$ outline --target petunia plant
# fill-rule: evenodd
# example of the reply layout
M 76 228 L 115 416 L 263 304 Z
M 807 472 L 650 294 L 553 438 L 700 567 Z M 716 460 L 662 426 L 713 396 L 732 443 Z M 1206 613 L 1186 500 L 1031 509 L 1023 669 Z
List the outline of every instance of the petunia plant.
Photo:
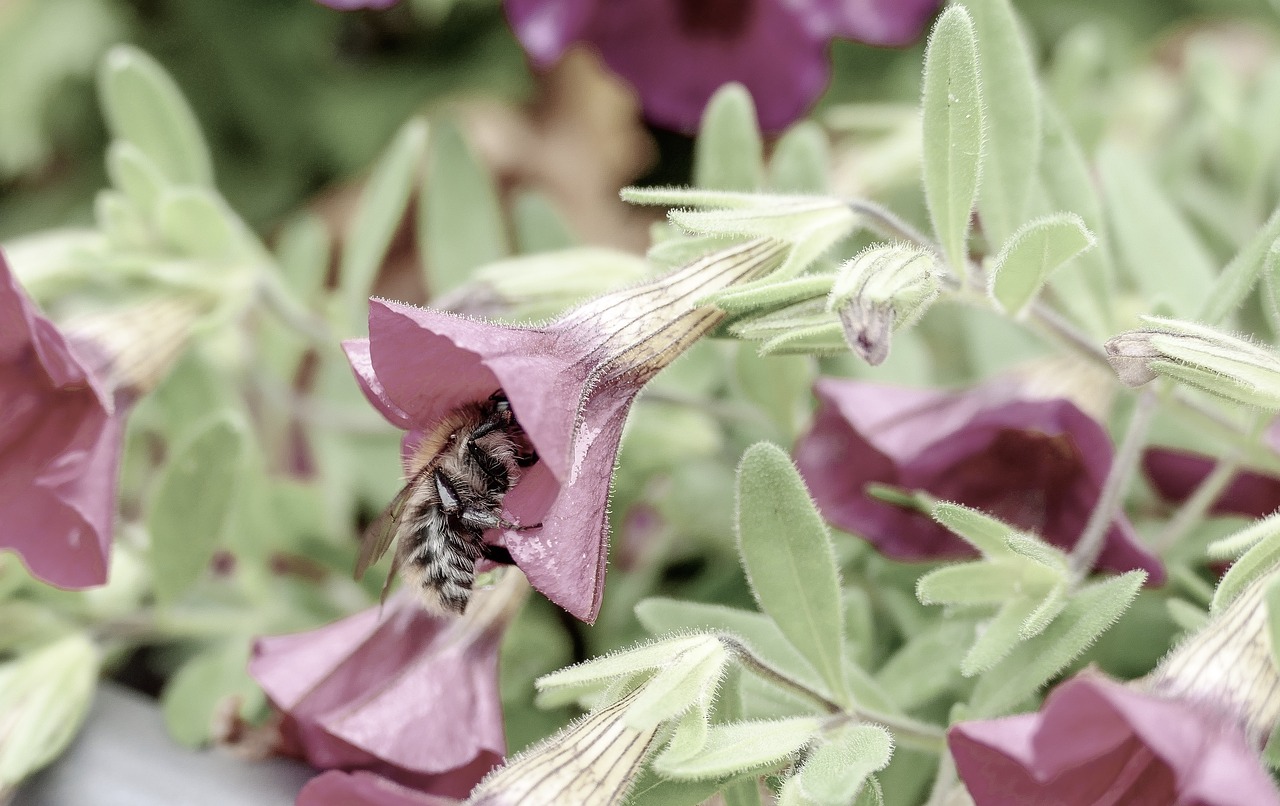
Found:
M 78 0 L 155 50 L 68 35 L 43 63 L 28 46 L 0 65 L 18 100 L 40 96 L 11 60 L 52 81 L 97 62 L 96 108 L 75 118 L 79 139 L 100 135 L 100 175 L 62 152 L 60 106 L 39 126 L 0 125 L 0 172 L 54 154 L 0 198 L 0 803 L 51 779 L 30 777 L 71 747 L 104 677 L 147 692 L 176 743 L 225 758 L 292 757 L 290 793 L 303 806 L 799 804 L 1280 803 L 1280 514 L 1280 211 L 1280 49 L 1253 28 L 1212 25 L 1134 3 L 1099 26 L 1007 0 L 880 2 L 609 2 L 538 0 L 337 0 L 240 11 L 138 8 L 128 21 L 99 0 Z M 0 20 L 0 42 L 23 42 L 48 17 L 25 2 Z M 1111 29 L 1177 18 L 1177 33 L 1140 52 Z M 459 613 L 424 607 L 440 574 L 471 590 Z M 75 205 L 44 191 L 71 171 L 90 189 Z M 5 139 L 23 130 L 54 138 L 34 149 Z

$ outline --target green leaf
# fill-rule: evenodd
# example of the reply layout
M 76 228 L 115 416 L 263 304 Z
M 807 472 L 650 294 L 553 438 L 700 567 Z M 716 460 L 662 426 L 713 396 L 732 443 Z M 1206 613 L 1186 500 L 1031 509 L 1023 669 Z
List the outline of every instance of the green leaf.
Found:
M 117 45 L 106 54 L 99 75 L 99 92 L 107 123 L 113 137 L 130 142 L 143 152 L 171 183 L 213 186 L 213 172 L 208 148 L 195 117 L 178 87 L 164 69 L 146 53 L 130 45 Z
M 1198 632 L 1209 622 L 1209 615 L 1203 608 L 1184 599 L 1176 598 L 1167 600 L 1165 604 L 1170 620 L 1185 633 Z
M 923 85 L 923 164 L 925 195 L 935 232 L 953 271 L 963 275 L 967 264 L 967 242 L 971 213 L 976 198 L 983 155 L 984 109 L 981 91 L 974 24 L 964 6 L 949 6 L 933 27 L 926 50 Z
M 626 712 L 625 722 L 629 728 L 644 729 L 676 717 L 699 704 L 709 704 L 723 675 L 728 655 L 724 647 L 718 640 L 711 640 L 689 649 L 672 658 L 648 681 Z
M 933 517 L 937 522 L 969 543 L 983 555 L 987 557 L 1009 556 L 1012 552 L 1007 543 L 1007 538 L 1016 530 L 1007 524 L 975 509 L 949 502 L 938 502 L 933 509 Z
M 966 7 L 972 16 L 977 40 L 982 103 L 985 109 L 983 160 L 984 179 L 979 190 L 978 207 L 984 232 L 990 243 L 1003 243 L 1024 223 L 1038 163 L 1041 144 L 1041 107 L 1035 71 L 1030 52 L 1009 0 L 967 0 Z
M 534 682 L 539 692 L 546 693 L 561 689 L 572 690 L 575 695 L 578 690 L 603 688 L 617 679 L 624 679 L 640 672 L 660 669 L 685 652 L 720 645 L 715 636 L 701 635 L 688 635 L 663 638 L 583 662 L 539 678 Z M 539 700 L 552 704 L 559 702 L 560 698 L 542 696 Z
M 960 672 L 966 677 L 972 677 L 989 669 L 1009 654 L 1022 639 L 1021 632 L 1022 626 L 1037 608 L 1037 601 L 1029 597 L 1021 596 L 1006 601 L 994 617 L 979 627 L 977 638 L 961 663 Z
M 1046 104 L 1043 122 L 1043 143 L 1039 174 L 1050 210 L 1066 210 L 1079 214 L 1087 229 L 1097 237 L 1098 247 L 1082 254 L 1071 271 L 1058 273 L 1048 280 L 1058 303 L 1092 334 L 1099 336 L 1112 334 L 1111 312 L 1115 281 L 1101 200 L 1089 166 L 1073 134 L 1056 109 Z
M 127 197 L 142 215 L 149 220 L 154 214 L 161 194 L 168 184 L 159 167 L 140 149 L 129 141 L 113 141 L 107 151 L 107 171 L 113 186 Z
M 498 198 L 491 176 L 474 155 L 456 125 L 442 121 L 435 128 L 429 149 L 429 167 L 419 208 L 418 237 L 428 291 L 432 297 L 459 286 L 480 266 L 509 255 L 506 231 Z
M 150 246 L 151 236 L 149 229 L 140 212 L 123 194 L 113 190 L 103 190 L 98 193 L 94 200 L 94 215 L 98 227 L 106 238 L 111 247 L 120 251 L 130 251 L 144 249 Z
M 936 622 L 911 635 L 906 642 L 876 673 L 875 679 L 896 707 L 906 711 L 914 710 L 959 685 L 961 678 L 958 668 L 961 659 L 974 639 L 976 623 L 968 618 L 947 618 Z
M 217 194 L 204 188 L 180 187 L 163 191 L 156 212 L 157 228 L 167 244 L 182 255 L 217 260 L 225 260 L 231 257 L 239 245 L 233 214 Z
M 746 450 L 739 468 L 737 533 L 740 555 L 753 593 L 762 610 L 774 620 L 790 642 L 815 667 L 839 700 L 846 696 L 841 641 L 843 634 L 843 609 L 841 605 L 839 576 L 830 536 L 795 467 L 782 449 L 767 443 L 759 443 Z
M 276 247 L 279 267 L 289 287 L 302 300 L 313 300 L 323 288 L 330 262 L 331 244 L 327 228 L 320 216 L 305 211 L 286 222 L 280 233 Z
M 339 265 L 339 284 L 344 300 L 363 317 L 373 285 L 391 242 L 402 221 L 418 176 L 428 138 L 428 124 L 424 120 L 416 118 L 402 126 L 373 169 L 362 191 L 346 232 Z
M 685 712 L 674 725 L 666 747 L 658 757 L 666 763 L 678 763 L 694 757 L 705 747 L 709 735 L 710 723 L 709 702 L 703 700 Z
M 1215 546 L 1230 545 L 1235 548 L 1245 545 L 1251 545 L 1231 566 L 1219 581 L 1210 609 L 1210 613 L 1218 613 L 1247 587 L 1250 582 L 1266 573 L 1280 564 L 1280 513 L 1275 513 L 1246 529 L 1211 546 L 1211 553 Z
M 1280 208 L 1277 208 L 1263 225 L 1240 249 L 1223 270 L 1214 283 L 1210 294 L 1203 302 L 1196 319 L 1209 324 L 1218 324 L 1228 320 L 1245 299 L 1263 274 L 1275 265 L 1277 251 L 1280 250 Z
M 875 725 L 853 725 L 839 731 L 827 741 L 820 744 L 811 752 L 798 773 L 800 791 L 809 803 L 819 806 L 845 806 L 856 798 L 871 774 L 885 768 L 893 755 L 894 745 L 893 738 L 885 729 Z
M 779 764 L 808 743 L 822 724 L 817 717 L 794 717 L 789 719 L 775 720 L 747 721 L 712 727 L 708 733 L 707 742 L 702 752 L 694 758 L 664 763 L 662 758 L 655 760 L 654 768 L 663 775 L 682 780 L 694 780 L 715 778 L 738 774 Z
M 1206 549 L 1206 554 L 1210 559 L 1219 560 L 1236 559 L 1266 539 L 1275 539 L 1280 533 L 1280 513 L 1274 513 L 1267 517 L 1250 523 L 1246 528 L 1236 531 L 1209 544 Z
M 1125 612 L 1147 576 L 1142 571 L 1134 571 L 1083 587 L 1074 595 L 1058 617 L 1039 635 L 1018 645 L 1002 660 L 983 675 L 975 687 L 970 701 L 969 718 L 985 718 L 1006 714 L 1036 694 L 1043 685 L 1064 669 L 1083 652 Z
M 780 137 L 774 147 L 769 165 L 769 188 L 777 192 L 786 193 L 824 194 L 829 190 L 831 168 L 830 148 L 826 133 L 816 122 L 805 120 L 791 127 Z
M 1097 242 L 1078 215 L 1070 213 L 1061 213 L 1030 221 L 1021 227 L 1003 247 L 993 263 L 990 282 L 990 293 L 1004 310 L 1016 315 L 1021 314 L 1034 299 L 1051 274 L 1080 254 L 1092 248 Z
M 206 567 L 223 536 L 231 515 L 247 437 L 245 425 L 233 414 L 222 414 L 212 418 L 196 429 L 187 442 L 179 447 L 161 473 L 148 521 L 148 530 L 152 539 L 151 555 L 157 598 L 164 604 L 172 603 L 186 591 Z
M 922 604 L 973 605 L 998 605 L 1029 590 L 1048 590 L 1060 577 L 1037 564 L 1032 564 L 1020 559 L 1001 559 L 944 565 L 921 576 L 916 587 L 917 596 Z
M 728 83 L 714 93 L 705 108 L 695 144 L 694 163 L 694 185 L 707 189 L 749 191 L 758 189 L 762 184 L 763 143 L 756 116 L 755 106 L 747 89 L 739 83 Z
M 700 781 L 678 781 L 662 777 L 653 770 L 650 765 L 642 770 L 625 802 L 627 806 L 698 806 L 711 797 L 722 787 L 723 782 L 715 779 Z
M 180 744 L 197 747 L 209 742 L 220 707 L 230 699 L 236 702 L 236 711 L 246 718 L 265 705 L 265 698 L 261 689 L 249 675 L 247 669 L 250 642 L 246 639 L 228 642 L 202 651 L 182 666 L 166 685 L 161 698 L 162 713 L 170 733 Z
M 736 374 L 743 396 L 766 414 L 778 427 L 785 440 L 791 442 L 798 434 L 810 413 L 810 390 L 817 374 L 817 368 L 813 359 L 802 356 L 760 356 L 746 344 L 740 344 L 737 351 Z
M 575 240 L 559 211 L 544 193 L 526 190 L 516 194 L 512 207 L 512 216 L 517 248 L 520 253 L 537 253 L 567 249 L 574 246 Z
M 801 302 L 825 298 L 830 291 L 833 280 L 832 274 L 810 275 L 760 284 L 747 289 L 731 288 L 708 297 L 705 301 L 733 315 L 758 315 L 768 313 Z
M 1187 316 L 1199 311 L 1211 292 L 1215 270 L 1213 260 L 1202 243 L 1142 164 L 1139 158 L 1113 147 L 1104 147 L 1099 153 L 1097 165 L 1112 226 L 1121 258 L 1147 304 L 1153 306 L 1163 301 L 1178 315 Z

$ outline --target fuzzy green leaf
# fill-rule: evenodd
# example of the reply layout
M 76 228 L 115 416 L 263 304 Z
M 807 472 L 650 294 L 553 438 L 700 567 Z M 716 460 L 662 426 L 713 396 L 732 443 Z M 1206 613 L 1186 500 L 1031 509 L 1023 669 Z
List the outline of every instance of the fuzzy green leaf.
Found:
M 666 763 L 678 763 L 695 757 L 705 746 L 709 736 L 710 724 L 709 701 L 702 701 L 685 711 L 674 725 L 667 745 L 658 758 Z
M 166 685 L 161 698 L 163 717 L 172 737 L 184 746 L 197 747 L 209 742 L 219 709 L 228 698 L 238 698 L 237 711 L 243 715 L 250 715 L 266 702 L 261 689 L 248 674 L 249 641 L 232 642 L 205 650 L 184 664 Z
M 1061 213 L 1030 221 L 1021 227 L 1004 246 L 991 267 L 990 293 L 1003 309 L 1016 315 L 1024 311 L 1053 272 L 1083 252 L 1093 247 L 1096 241 L 1079 216 L 1069 213 Z
M 845 806 L 856 798 L 871 774 L 885 768 L 893 755 L 894 746 L 893 737 L 884 729 L 875 725 L 855 725 L 841 730 L 825 742 L 820 744 L 811 752 L 798 773 L 800 791 L 806 802 L 818 806 Z
M 312 300 L 323 288 L 329 266 L 331 245 L 328 231 L 322 219 L 312 213 L 303 213 L 288 221 L 280 232 L 276 248 L 279 268 L 288 286 L 301 300 Z
M 107 152 L 107 171 L 113 186 L 127 197 L 148 221 L 153 216 L 161 194 L 168 184 L 161 169 L 139 148 L 130 141 L 118 140 L 111 143 Z
M 130 142 L 143 152 L 171 183 L 213 186 L 213 172 L 208 147 L 195 117 L 178 87 L 160 64 L 138 48 L 118 44 L 106 54 L 99 75 L 99 95 L 111 134 L 116 138 Z
M 984 555 L 988 557 L 1009 556 L 1011 552 L 1006 539 L 1014 532 L 1014 528 L 1003 522 L 977 510 L 950 502 L 938 502 L 933 509 L 933 517 L 937 522 L 963 539 Z
M 1217 614 L 1254 580 L 1280 564 L 1280 513 L 1275 513 L 1237 534 L 1227 538 L 1214 545 L 1231 544 L 1235 547 L 1251 544 L 1249 548 L 1236 560 L 1222 577 L 1215 591 L 1210 611 Z
M 1063 578 L 1044 595 L 1036 609 L 1029 614 L 1023 623 L 1019 634 L 1022 639 L 1028 639 L 1043 632 L 1062 611 L 1069 601 L 1067 580 Z
M 157 597 L 162 603 L 170 603 L 179 598 L 206 568 L 230 521 L 242 467 L 247 432 L 239 417 L 221 413 L 195 429 L 186 443 L 179 446 L 161 473 L 148 521 L 148 529 L 152 539 L 151 558 Z
M 394 235 L 399 228 L 414 189 L 428 139 L 428 125 L 423 119 L 413 119 L 401 127 L 373 169 L 362 191 L 346 233 L 339 264 L 339 285 L 345 301 L 363 316 L 374 282 Z
M 773 150 L 769 165 L 769 188 L 781 193 L 826 193 L 829 187 L 830 165 L 830 149 L 826 133 L 818 124 L 812 121 L 802 121 L 789 129 L 779 138 Z
M 959 662 L 974 640 L 975 622 L 968 618 L 947 618 L 936 622 L 910 635 L 905 644 L 876 672 L 875 679 L 883 691 L 898 708 L 908 711 L 914 710 L 960 683 Z
M 746 721 L 711 727 L 703 752 L 693 758 L 665 763 L 661 758 L 655 761 L 654 769 L 671 778 L 692 780 L 717 778 L 770 767 L 779 764 L 808 743 L 821 726 L 821 721 L 815 717 L 794 717 L 789 719 L 760 721 Z
M 708 102 L 704 111 L 695 145 L 694 164 L 694 184 L 700 187 L 719 190 L 749 191 L 758 189 L 763 184 L 763 143 L 757 120 L 755 106 L 747 89 L 739 83 L 730 83 L 717 90 Z
M 535 684 L 539 692 L 552 692 L 558 689 L 572 689 L 603 688 L 616 679 L 625 678 L 637 673 L 661 668 L 685 652 L 720 644 L 715 637 L 704 635 L 686 635 L 666 638 L 649 642 L 583 662 L 538 678 Z
M 830 536 L 800 476 L 786 454 L 776 446 L 760 442 L 746 450 L 739 468 L 737 533 L 740 553 L 753 593 L 762 610 L 774 620 L 790 642 L 816 668 L 838 699 L 843 696 L 845 687 L 840 636 L 844 635 L 839 576 Z
M 1005 242 L 1024 222 L 1041 149 L 1041 107 L 1035 71 L 1030 53 L 1009 0 L 968 0 L 966 7 L 972 16 L 977 42 L 982 103 L 985 108 L 985 142 L 983 146 L 983 178 L 977 203 L 984 233 L 992 244 Z
M 707 297 L 704 302 L 715 306 L 735 316 L 762 315 L 801 302 L 825 298 L 831 289 L 833 277 L 825 274 L 799 277 L 757 285 L 746 289 L 732 288 Z
M 1271 581 L 1265 593 L 1265 602 L 1267 610 L 1267 625 L 1270 649 L 1273 662 L 1280 668 L 1280 577 Z
M 1251 523 L 1245 528 L 1232 533 L 1209 544 L 1206 549 L 1206 554 L 1210 559 L 1219 560 L 1236 559 L 1264 540 L 1280 535 L 1280 513 L 1274 513 L 1267 517 Z
M 671 210 L 668 217 L 674 224 L 693 234 L 753 237 L 768 237 L 789 243 L 791 248 L 786 260 L 766 281 L 758 281 L 761 285 L 794 276 L 820 258 L 835 244 L 852 232 L 858 219 L 850 207 L 838 200 L 820 197 L 777 197 L 777 205 L 763 208 L 700 210 Z
M 1005 541 L 1006 545 L 1011 552 L 1049 570 L 1060 577 L 1065 578 L 1068 567 L 1068 561 L 1064 552 L 1056 547 L 1047 543 L 1035 536 L 1024 533 L 1013 533 L 1007 537 Z
M 1042 686 L 1070 664 L 1121 616 L 1137 594 L 1145 578 L 1145 572 L 1134 571 L 1081 588 L 1053 622 L 1039 635 L 1018 645 L 1002 660 L 983 675 L 975 687 L 970 701 L 969 718 L 984 718 L 1006 714 L 1037 693 Z
M 964 6 L 950 6 L 939 18 L 930 36 L 926 51 L 923 84 L 923 164 L 925 195 L 934 229 L 953 271 L 964 274 L 967 258 L 967 242 L 971 213 L 977 195 L 983 156 L 984 116 L 975 33 L 972 19 Z
M 709 704 L 723 674 L 727 657 L 726 650 L 719 641 L 711 640 L 689 649 L 670 659 L 646 684 L 627 711 L 625 722 L 629 728 L 643 729 L 676 717 L 698 704 Z
M 94 210 L 95 222 L 111 247 L 120 251 L 131 251 L 145 249 L 151 246 L 151 233 L 139 210 L 122 193 L 107 189 L 99 192 L 94 200 Z
M 227 260 L 242 246 L 234 215 L 218 195 L 204 188 L 184 187 L 165 190 L 159 200 L 156 212 L 157 229 L 168 244 L 183 255 L 214 260 Z
M 917 595 L 922 604 L 973 605 L 999 604 L 1029 590 L 1048 590 L 1060 577 L 1042 566 L 1013 558 L 943 565 L 921 576 L 916 587 Z
M 1037 607 L 1037 602 L 1031 598 L 1023 596 L 1007 600 L 994 617 L 979 628 L 977 637 L 961 664 L 960 670 L 964 676 L 971 677 L 986 671 L 1009 654 L 1022 639 L 1021 634 L 1022 625 Z
M 1216 324 L 1226 321 L 1242 303 L 1269 267 L 1274 265 L 1275 255 L 1280 244 L 1280 208 L 1277 208 L 1263 225 L 1240 249 L 1218 276 L 1209 295 L 1203 302 L 1196 319 L 1209 324 Z
M 492 177 L 474 155 L 457 127 L 448 122 L 435 125 L 429 149 L 429 167 L 419 207 L 418 237 L 428 291 L 434 297 L 462 284 L 476 268 L 507 256 L 509 252 L 501 208 Z
M 1114 234 L 1121 258 L 1146 302 L 1152 306 L 1163 300 L 1178 315 L 1189 315 L 1201 309 L 1212 289 L 1215 271 L 1212 259 L 1199 239 L 1138 159 L 1115 148 L 1105 147 L 1098 156 L 1098 168 Z

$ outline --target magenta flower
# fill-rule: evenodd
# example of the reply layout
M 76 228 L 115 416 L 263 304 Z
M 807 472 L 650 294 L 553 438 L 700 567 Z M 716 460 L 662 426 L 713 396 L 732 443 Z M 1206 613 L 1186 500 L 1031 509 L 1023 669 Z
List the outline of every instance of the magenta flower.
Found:
M 1164 448 L 1150 448 L 1143 455 L 1143 468 L 1157 493 L 1164 499 L 1177 502 L 1185 501 L 1209 474 L 1217 461 L 1211 457 L 1187 451 Z M 1280 478 L 1255 471 L 1242 471 L 1235 474 L 1232 479 L 1210 508 L 1212 514 L 1232 514 L 1257 518 L 1269 515 L 1280 508 Z M 1280 453 L 1280 419 L 1266 431 L 1264 442 L 1272 451 Z
M 1100 804 L 1215 806 L 1264 806 L 1280 804 L 1280 796 L 1240 727 L 1222 714 L 1189 701 L 1153 695 L 1088 672 L 1068 680 L 1052 692 L 1040 712 L 999 719 L 959 723 L 949 730 L 949 745 L 961 777 L 978 806 L 1016 804 L 1023 806 L 1089 806 Z
M 877 483 L 924 491 L 936 497 L 978 509 L 1068 549 L 1082 532 L 1108 472 L 1112 457 L 1112 445 L 1104 429 L 1067 400 L 1037 400 L 1022 398 L 1012 384 L 990 383 L 962 392 L 941 392 L 838 379 L 820 379 L 814 388 L 820 403 L 812 429 L 800 439 L 795 450 L 796 462 L 826 520 L 869 541 L 888 557 L 910 560 L 971 554 L 968 546 L 924 514 L 873 498 L 865 491 L 868 484 Z M 1155 585 L 1164 580 L 1164 570 L 1157 558 L 1141 545 L 1128 522 L 1121 516 L 1111 526 L 1098 565 L 1117 572 L 1144 568 Z
M 340 11 L 349 11 L 361 9 L 384 9 L 396 4 L 400 0 L 318 0 L 323 4 L 331 7 Z
M 539 457 L 504 498 L 505 520 L 541 528 L 504 532 L 500 538 L 533 586 L 577 618 L 593 622 L 601 604 L 608 532 L 607 507 L 612 473 L 627 412 L 644 384 L 724 316 L 717 310 L 694 306 L 699 298 L 718 289 L 762 276 L 779 264 L 786 248 L 778 242 L 757 240 L 720 251 L 650 283 L 596 298 L 541 328 L 496 324 L 384 300 L 370 301 L 370 338 L 345 342 L 346 353 L 368 398 L 390 422 L 408 431 L 404 443 L 406 455 L 445 414 L 463 404 L 487 399 L 495 390 L 503 390 Z
M 573 42 L 586 42 L 597 50 L 607 65 L 637 90 L 648 118 L 661 125 L 684 131 L 695 131 L 707 101 L 720 86 L 733 80 L 744 84 L 755 100 L 762 128 L 775 132 L 801 117 L 825 88 L 831 74 L 826 49 L 833 38 L 848 38 L 876 45 L 901 46 L 916 40 L 939 4 L 937 0 L 875 0 L 853 3 L 830 0 L 757 0 L 753 2 L 680 0 L 505 0 L 507 16 L 535 66 L 542 68 L 555 63 Z
M 19 285 L 0 254 L 0 523 L 0 548 L 14 549 L 33 575 L 49 584 L 77 590 L 106 582 L 112 537 L 116 485 L 124 418 L 109 389 L 93 370 L 102 363 L 90 343 L 70 339 L 41 314 Z
M 298 794 L 295 806 L 457 806 L 458 799 L 406 787 L 370 772 L 358 771 L 350 773 L 331 769 L 314 778 L 306 784 Z
M 440 617 L 430 614 L 408 596 L 390 598 L 382 612 L 375 607 L 310 632 L 257 639 L 249 670 L 272 702 L 284 714 L 283 739 L 287 750 L 321 769 L 366 769 L 393 778 L 399 783 L 444 796 L 463 797 L 489 769 L 502 761 L 505 745 L 497 677 L 498 649 L 506 619 Z M 322 792 L 344 786 L 331 782 L 316 785 Z M 348 784 L 367 788 L 369 779 L 360 778 Z

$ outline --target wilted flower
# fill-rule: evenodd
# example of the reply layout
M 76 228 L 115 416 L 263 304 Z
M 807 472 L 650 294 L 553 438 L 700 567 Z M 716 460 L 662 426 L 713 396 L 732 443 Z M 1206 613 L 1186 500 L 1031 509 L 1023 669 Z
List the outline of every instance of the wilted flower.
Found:
M 820 379 L 814 388 L 820 403 L 812 429 L 797 442 L 795 461 L 826 520 L 871 542 L 887 556 L 907 560 L 971 554 L 967 546 L 925 514 L 884 502 L 867 493 L 867 485 L 877 483 L 926 492 L 934 497 L 976 508 L 1061 547 L 1070 547 L 1080 535 L 1097 500 L 1112 460 L 1112 446 L 1104 429 L 1067 400 L 1034 400 L 1022 398 L 1013 384 L 991 383 L 961 392 L 941 392 L 838 379 Z M 1161 563 L 1138 542 L 1131 527 L 1121 516 L 1111 525 L 1098 567 L 1119 571 L 1144 568 L 1156 585 L 1165 579 Z
M 503 632 L 527 589 L 517 573 L 507 574 L 496 590 L 478 592 L 466 616 L 449 618 L 428 613 L 408 595 L 393 597 L 383 609 L 373 608 L 310 632 L 258 639 L 249 670 L 274 705 L 283 712 L 282 737 L 285 749 L 321 769 L 365 769 L 389 776 L 400 783 L 443 796 L 463 797 L 490 768 L 501 761 L 505 748 L 497 675 L 498 652 Z
M 766 274 L 780 263 L 787 249 L 776 241 L 756 240 L 720 251 L 652 282 L 596 298 L 540 328 L 501 325 L 383 300 L 370 302 L 370 338 L 345 342 L 346 351 L 368 399 L 393 423 L 408 430 L 404 444 L 407 451 L 447 413 L 461 405 L 487 399 L 496 389 L 504 390 L 515 415 L 537 451 L 539 461 L 525 471 L 504 501 L 506 521 L 542 527 L 503 533 L 504 543 L 533 586 L 578 618 L 592 622 L 600 607 L 605 567 L 609 486 L 623 427 L 631 403 L 646 382 L 724 317 L 718 310 L 694 305 L 704 294 Z
M 836 276 L 827 303 L 828 310 L 838 314 L 849 347 L 872 365 L 880 365 L 888 356 L 892 330 L 907 326 L 920 317 L 939 293 L 936 258 L 933 253 L 910 244 L 875 244 L 842 265 Z
M 735 80 L 745 85 L 755 100 L 763 128 L 777 130 L 799 118 L 824 89 L 831 74 L 826 52 L 831 39 L 848 38 L 876 45 L 902 46 L 916 39 L 938 5 L 937 0 L 881 0 L 852 4 L 822 0 L 738 2 L 704 2 L 657 0 L 606 3 L 599 0 L 506 0 L 505 7 L 513 27 L 535 66 L 546 67 L 558 60 L 571 44 L 584 41 L 597 48 L 607 65 L 636 88 L 648 117 L 658 124 L 686 131 L 695 129 L 708 99 L 722 85 Z
M 94 359 L 84 353 L 86 345 L 75 345 L 46 318 L 25 294 L 0 255 L 0 518 L 6 526 L 0 534 L 0 547 L 15 549 L 33 575 L 51 584 L 77 589 L 104 583 L 107 579 L 123 418 L 105 384 L 90 371 Z
M 1280 677 L 1271 659 L 1263 594 L 1271 578 L 1258 580 L 1195 637 L 1173 652 L 1149 678 L 1126 685 L 1088 671 L 1062 684 L 1050 695 L 1039 713 L 957 724 L 949 732 L 949 742 L 959 773 L 978 806 L 1014 803 L 1030 806 L 1069 806 L 1104 803 L 1145 804 L 1197 804 L 1201 806 L 1260 806 L 1280 804 L 1280 794 L 1259 761 L 1257 749 L 1275 724 L 1280 703 Z
M 1187 451 L 1168 448 L 1150 448 L 1143 455 L 1143 468 L 1154 489 L 1164 499 L 1177 502 L 1186 501 L 1213 470 L 1216 460 L 1211 457 Z M 1209 512 L 1213 514 L 1233 514 L 1256 518 L 1264 517 L 1280 509 L 1280 478 L 1257 471 L 1241 471 L 1236 473 L 1211 506 Z M 1263 441 L 1274 452 L 1280 454 L 1280 421 L 1276 421 L 1266 432 Z

